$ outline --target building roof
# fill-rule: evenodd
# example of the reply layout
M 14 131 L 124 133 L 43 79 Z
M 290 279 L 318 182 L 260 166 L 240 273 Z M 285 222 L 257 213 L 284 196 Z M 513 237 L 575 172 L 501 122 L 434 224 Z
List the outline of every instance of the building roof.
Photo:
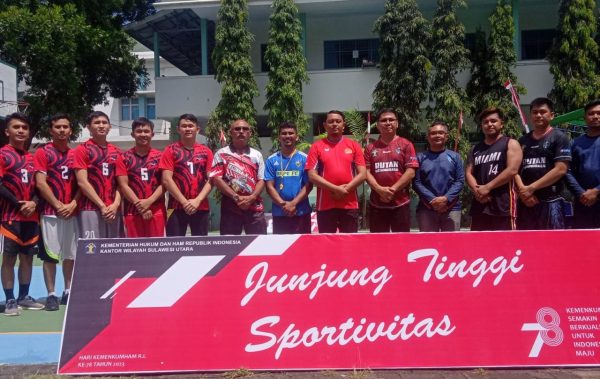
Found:
M 154 50 L 154 33 L 157 33 L 159 50 L 159 54 L 166 60 L 184 72 L 188 75 L 202 75 L 201 18 L 193 11 L 189 9 L 162 10 L 142 21 L 127 25 L 125 29 L 128 34 L 151 50 Z M 214 21 L 207 21 L 207 34 L 214 34 Z M 209 73 L 212 72 L 209 62 Z M 212 49 L 209 45 L 209 55 Z M 206 40 L 211 41 L 211 37 Z

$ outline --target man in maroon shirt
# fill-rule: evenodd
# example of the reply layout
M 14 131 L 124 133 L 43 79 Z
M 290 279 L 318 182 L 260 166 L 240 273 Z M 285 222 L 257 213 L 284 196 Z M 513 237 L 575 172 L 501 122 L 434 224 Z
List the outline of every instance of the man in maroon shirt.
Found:
M 410 232 L 410 199 L 409 190 L 411 181 L 415 175 L 415 171 L 419 166 L 413 144 L 406 139 L 396 135 L 399 124 L 398 116 L 395 110 L 388 108 L 383 108 L 377 115 L 377 128 L 381 134 L 378 140 L 368 145 L 364 153 L 367 170 L 367 181 L 371 189 L 369 223 L 370 231 L 374 233 L 389 232 Z

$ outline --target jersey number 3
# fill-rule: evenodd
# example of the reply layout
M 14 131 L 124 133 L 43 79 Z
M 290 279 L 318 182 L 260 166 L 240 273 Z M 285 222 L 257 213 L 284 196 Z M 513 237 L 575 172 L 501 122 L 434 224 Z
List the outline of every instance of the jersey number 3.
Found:
M 26 169 L 21 169 L 21 177 L 22 183 L 29 183 L 28 172 Z

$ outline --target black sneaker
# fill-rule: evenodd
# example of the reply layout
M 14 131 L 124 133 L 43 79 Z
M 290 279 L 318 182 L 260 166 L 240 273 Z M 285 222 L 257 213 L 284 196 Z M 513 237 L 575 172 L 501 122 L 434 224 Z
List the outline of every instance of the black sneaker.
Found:
M 69 293 L 65 292 L 63 292 L 60 303 L 62 305 L 66 305 L 68 301 Z
M 58 297 L 54 295 L 47 296 L 45 310 L 48 311 L 58 311 L 59 309 L 59 301 Z
M 5 306 L 4 315 L 7 316 L 16 316 L 20 315 L 20 312 L 17 303 L 15 299 L 11 299 L 6 302 Z
M 28 295 L 23 298 L 17 300 L 17 304 L 23 309 L 32 310 L 39 310 L 44 309 L 44 305 L 37 302 L 30 296 Z

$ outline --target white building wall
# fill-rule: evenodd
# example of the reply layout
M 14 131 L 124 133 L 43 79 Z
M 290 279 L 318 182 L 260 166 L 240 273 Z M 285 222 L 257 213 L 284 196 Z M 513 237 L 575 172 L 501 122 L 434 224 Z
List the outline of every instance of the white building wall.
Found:
M 355 108 L 362 110 L 370 110 L 372 103 L 372 92 L 379 78 L 379 70 L 371 68 L 361 69 L 324 70 L 324 41 L 375 38 L 379 37 L 373 31 L 373 26 L 379 14 L 375 12 L 365 14 L 325 15 L 311 14 L 306 20 L 306 52 L 310 82 L 303 87 L 304 107 L 306 113 L 321 113 L 333 109 L 342 109 Z M 156 90 L 157 116 L 163 118 L 173 117 L 186 112 L 191 112 L 205 118 L 214 110 L 220 99 L 220 86 L 211 75 L 207 76 L 162 77 L 157 79 Z M 268 18 L 262 17 L 252 18 L 252 13 L 248 28 L 255 38 L 250 53 L 260 96 L 253 102 L 259 114 L 264 114 L 265 88 L 268 78 L 267 73 L 261 73 L 261 45 L 268 42 Z M 538 96 L 545 96 L 551 88 L 552 80 L 546 61 L 525 61 L 519 63 L 515 71 L 529 92 L 520 99 L 525 103 Z M 522 30 L 550 28 L 558 21 L 557 4 L 541 7 L 537 4 L 529 5 L 521 8 L 520 26 Z M 483 4 L 473 4 L 459 12 L 468 32 L 473 32 L 480 25 L 489 28 L 487 19 L 493 10 L 492 2 Z M 467 71 L 458 76 L 462 85 L 466 85 L 469 75 Z M 433 13 L 433 9 L 424 9 L 425 16 L 430 19 Z
M 164 118 L 175 117 L 184 113 L 192 113 L 196 115 L 206 117 L 212 112 L 219 102 L 221 87 L 212 76 L 184 76 L 182 77 L 162 77 L 156 79 L 156 93 L 157 117 Z
M 306 113 L 324 113 L 332 109 L 344 110 L 354 108 L 364 111 L 370 110 L 373 102 L 372 93 L 379 79 L 379 70 L 375 68 L 361 69 L 309 71 L 310 82 L 303 89 L 304 109 Z M 190 76 L 188 77 L 171 77 L 157 78 L 156 87 L 157 117 L 164 118 L 175 117 L 184 113 L 191 112 L 202 118 L 207 118 L 217 105 L 220 99 L 220 86 L 212 76 Z M 519 63 L 514 71 L 519 81 L 527 88 L 528 94 L 521 96 L 521 103 L 526 104 L 536 97 L 546 96 L 552 87 L 553 81 L 547 61 L 525 61 Z M 265 73 L 254 75 L 260 91 L 260 96 L 256 98 L 254 104 L 259 114 L 264 114 L 263 107 L 265 103 L 265 86 L 268 78 Z M 460 85 L 465 86 L 469 78 L 469 72 L 464 72 L 458 76 Z
M 106 104 L 101 104 L 95 107 L 94 110 L 102 111 L 108 115 L 112 124 L 111 137 L 114 140 L 123 139 L 127 141 L 130 139 L 131 127 L 132 120 L 121 120 L 121 99 L 118 99 L 110 97 Z M 154 53 L 150 51 L 136 51 L 135 54 L 144 61 L 146 69 L 149 75 L 149 84 L 144 88 L 137 90 L 137 96 L 144 96 L 156 99 L 156 79 L 154 76 Z M 155 124 L 155 135 L 157 140 L 169 140 L 170 122 L 157 117 L 151 121 Z M 185 77 L 185 73 L 167 61 L 161 58 L 160 65 L 160 73 L 161 77 L 170 77 L 174 76 L 181 77 Z M 80 140 L 84 140 L 88 138 L 87 131 L 83 130 Z
M 268 21 L 262 20 L 251 20 L 248 24 L 248 30 L 253 34 L 254 38 L 254 43 L 253 43 L 249 53 L 253 64 L 253 71 L 257 73 L 261 72 L 261 44 L 266 44 L 268 40 L 268 29 L 269 25 Z
M 304 107 L 306 113 L 324 113 L 331 109 L 343 109 L 355 108 L 364 111 L 372 108 L 372 92 L 379 79 L 379 70 L 375 68 L 357 69 L 324 70 L 324 41 L 378 38 L 373 31 L 374 22 L 383 12 L 383 2 L 360 12 L 344 8 L 346 1 L 333 2 L 339 11 L 330 8 L 324 13 L 318 12 L 306 2 L 299 2 L 301 12 L 305 11 L 307 66 L 310 82 L 303 87 Z M 157 117 L 169 119 L 188 112 L 193 113 L 204 119 L 214 110 L 220 99 L 221 88 L 212 75 L 200 76 L 187 76 L 167 63 L 161 63 L 161 77 L 147 89 L 155 92 Z M 249 31 L 255 36 L 250 54 L 260 95 L 254 102 L 259 115 L 264 115 L 265 88 L 268 78 L 267 73 L 261 73 L 261 45 L 268 42 L 268 11 L 256 5 L 250 9 Z M 536 97 L 546 95 L 551 89 L 553 81 L 546 61 L 520 61 L 514 71 L 529 92 L 521 97 L 521 103 L 526 104 Z M 558 1 L 552 1 L 547 4 L 536 0 L 520 1 L 520 30 L 546 29 L 555 27 L 558 20 Z M 474 32 L 479 25 L 489 32 L 488 19 L 495 6 L 496 0 L 469 2 L 468 7 L 459 11 L 459 17 L 464 24 L 467 32 Z M 435 7 L 435 0 L 426 0 L 418 2 L 425 17 L 431 20 Z M 214 20 L 217 11 L 210 13 L 203 7 L 195 8 L 199 15 Z M 469 79 L 469 72 L 462 72 L 457 78 L 464 87 Z M 153 71 L 152 55 L 147 61 L 148 71 Z
M 17 73 L 16 68 L 12 66 L 0 61 L 0 117 L 4 117 L 9 114 L 17 111 L 18 109 L 16 104 L 17 100 Z
M 335 16 L 314 16 L 306 19 L 306 55 L 308 64 L 307 69 L 311 71 L 324 69 L 324 51 L 323 42 L 327 40 L 347 40 L 358 39 L 377 38 L 378 36 L 372 32 L 373 25 L 377 17 L 374 13 L 369 15 Z M 268 40 L 268 21 L 262 20 L 257 20 L 248 23 L 248 27 L 250 31 L 254 36 L 254 42 L 250 51 L 251 60 L 253 61 L 254 72 L 260 72 L 261 56 L 260 54 L 261 44 L 266 44 Z
M 307 50 L 308 70 L 312 71 L 317 70 L 323 70 L 324 66 L 324 46 L 323 42 L 329 40 L 349 40 L 356 39 L 379 38 L 372 31 L 375 20 L 377 19 L 377 15 L 354 15 L 351 17 L 334 17 L 328 16 L 307 18 L 306 22 L 307 38 Z
M 553 77 L 550 71 L 548 61 L 520 61 L 516 71 L 520 83 L 527 89 L 527 94 L 519 96 L 521 104 L 529 104 L 534 99 L 538 97 L 546 97 L 553 87 Z
M 118 103 L 118 99 L 110 97 L 107 104 L 103 104 L 95 106 L 93 110 L 103 112 L 108 115 L 110 120 L 113 127 L 119 125 L 120 115 L 119 116 L 120 111 Z

